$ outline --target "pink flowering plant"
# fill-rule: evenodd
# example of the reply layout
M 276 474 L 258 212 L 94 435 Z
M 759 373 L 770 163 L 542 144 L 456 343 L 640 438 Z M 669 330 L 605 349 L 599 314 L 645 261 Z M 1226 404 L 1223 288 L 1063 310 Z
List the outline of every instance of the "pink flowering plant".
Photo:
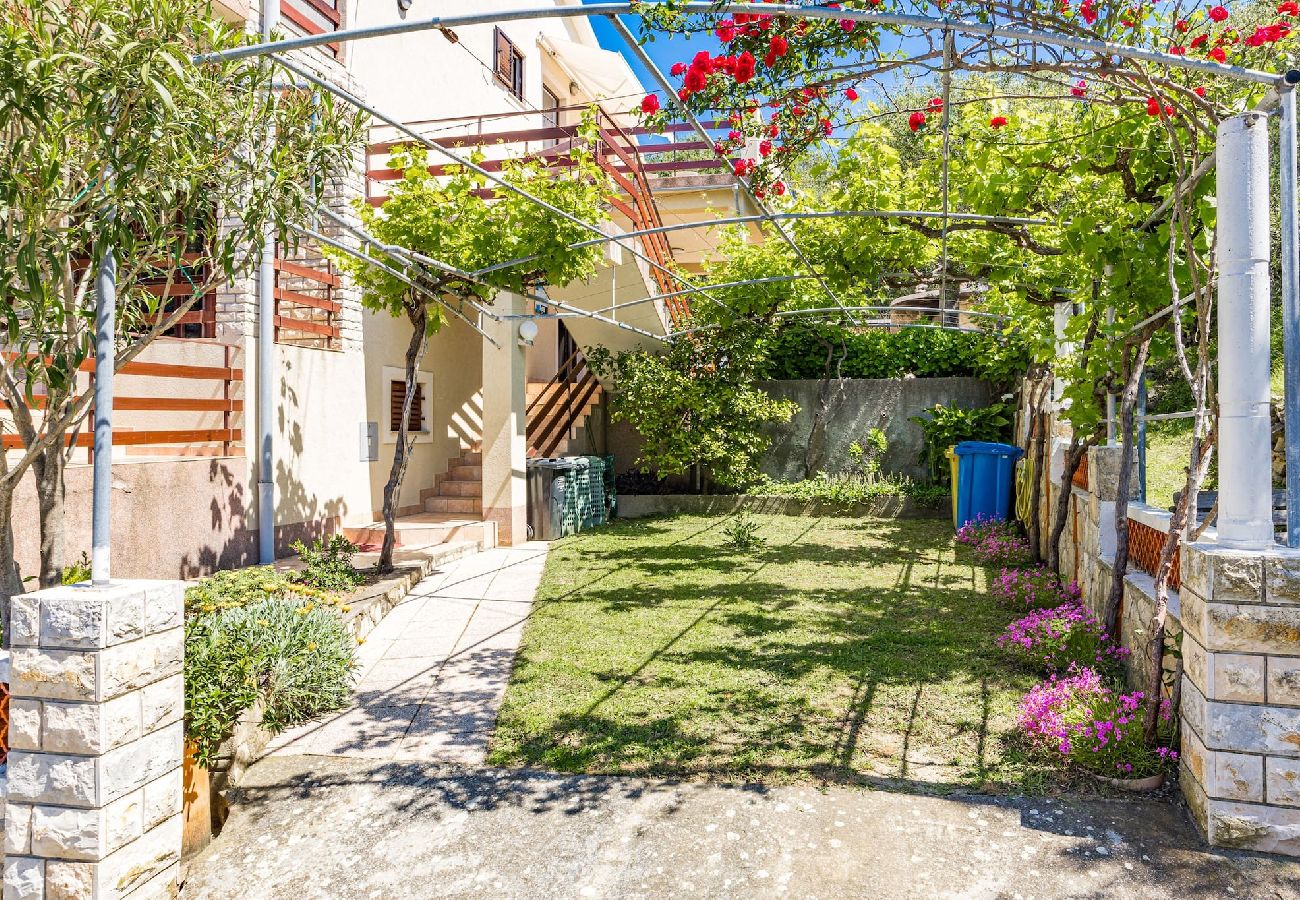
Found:
M 956 543 L 970 548 L 979 562 L 994 565 L 1011 565 L 1028 562 L 1030 557 L 1028 544 L 1015 523 L 981 515 L 963 524 L 956 534 Z
M 992 582 L 991 593 L 999 603 L 1013 610 L 1028 608 L 1053 608 L 1068 603 L 1080 604 L 1081 593 L 1077 584 L 1063 585 L 1056 574 L 1043 565 L 1029 568 L 1004 568 Z
M 1064 673 L 1074 666 L 1088 666 L 1103 672 L 1112 672 L 1129 655 L 1129 651 L 1116 643 L 1105 630 L 1101 622 L 1078 600 L 1073 598 L 1058 606 L 1036 610 L 1008 625 L 997 641 L 998 645 L 1031 663 L 1042 666 L 1050 673 Z
M 1142 722 L 1146 699 L 1142 692 L 1121 693 L 1107 686 L 1096 668 L 1075 665 L 1065 676 L 1054 675 L 1031 690 L 1019 703 L 1018 724 L 1035 748 L 1062 757 L 1071 765 L 1098 776 L 1126 779 L 1143 778 L 1159 774 L 1177 761 L 1178 753 L 1165 745 L 1147 746 L 1143 739 Z M 1159 719 L 1164 731 L 1172 731 L 1169 700 L 1160 700 Z

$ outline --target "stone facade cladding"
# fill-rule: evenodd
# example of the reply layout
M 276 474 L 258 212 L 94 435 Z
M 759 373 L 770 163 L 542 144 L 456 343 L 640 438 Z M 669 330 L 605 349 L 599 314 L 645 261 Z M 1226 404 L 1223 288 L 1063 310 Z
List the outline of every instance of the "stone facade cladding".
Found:
M 4 840 L 4 898 L 105 898 L 162 896 L 175 889 L 181 852 L 183 720 L 183 582 L 130 580 L 106 587 L 66 586 L 12 598 L 11 726 Z

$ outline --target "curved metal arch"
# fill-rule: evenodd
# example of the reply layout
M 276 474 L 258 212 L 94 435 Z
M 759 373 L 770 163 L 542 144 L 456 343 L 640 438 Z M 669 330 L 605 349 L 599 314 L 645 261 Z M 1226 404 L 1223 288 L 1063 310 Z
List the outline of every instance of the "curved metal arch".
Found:
M 875 12 L 793 4 L 688 2 L 674 8 L 688 13 L 735 12 L 781 15 L 806 19 L 846 19 L 876 24 L 1009 39 L 1161 64 L 1174 68 L 1204 72 L 1267 85 L 1277 85 L 1283 73 L 1273 73 L 1093 39 L 995 24 L 911 14 Z M 642 14 L 646 9 L 665 4 L 658 0 L 644 0 L 636 4 L 628 2 L 593 3 L 575 6 L 551 6 L 428 18 L 298 37 L 280 41 L 264 42 L 195 57 L 196 63 L 244 59 L 310 47 L 437 29 L 525 20 Z

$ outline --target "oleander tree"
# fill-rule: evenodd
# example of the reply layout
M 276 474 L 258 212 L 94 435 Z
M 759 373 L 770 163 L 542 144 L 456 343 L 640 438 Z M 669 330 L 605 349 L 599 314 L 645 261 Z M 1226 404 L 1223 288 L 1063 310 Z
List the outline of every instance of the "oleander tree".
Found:
M 920 33 L 819 8 L 816 17 L 690 9 L 669 2 L 646 9 L 643 42 L 674 34 L 713 34 L 722 52 L 702 50 L 672 66 L 676 97 L 648 96 L 641 106 L 645 123 L 654 131 L 684 112 L 728 123 L 712 149 L 761 198 L 784 208 L 793 194 L 819 208 L 936 209 L 1046 219 L 1042 227 L 995 221 L 833 220 L 797 226 L 800 242 L 831 284 L 877 292 L 897 275 L 979 279 L 997 301 L 1043 306 L 1063 297 L 1083 301 L 1066 332 L 1077 349 L 1065 359 L 1042 353 L 1069 383 L 1065 413 L 1077 432 L 1068 458 L 1073 467 L 1102 432 L 1101 408 L 1107 393 L 1119 394 L 1122 441 L 1131 452 L 1138 380 L 1152 353 L 1168 353 L 1190 388 L 1196 406 L 1186 483 L 1157 567 L 1150 676 L 1153 690 L 1160 687 L 1169 576 L 1177 546 L 1194 530 L 1189 514 L 1213 452 L 1217 406 L 1213 384 L 1214 202 L 1206 172 L 1218 122 L 1255 104 L 1267 88 L 1217 73 L 984 35 Z M 830 9 L 906 12 L 1108 42 L 1226 65 L 1281 72 L 1295 64 L 1299 6 L 1290 0 L 1238 6 L 1134 3 L 1114 0 L 1039 0 L 1018 5 L 974 0 L 845 0 Z M 1126 490 L 1121 490 L 1116 571 L 1107 624 L 1113 626 L 1127 561 Z M 1045 554 L 1053 557 L 1064 517 L 1058 508 Z M 1127 489 L 1132 453 L 1127 452 L 1119 479 Z M 1153 705 L 1144 722 L 1150 738 L 1158 722 Z M 826 141 L 844 142 L 838 153 L 825 154 Z
M 9 411 L 0 431 L 15 431 L 19 450 L 0 454 L 0 598 L 23 592 L 23 581 L 16 565 L 11 517 L 16 486 L 30 468 L 36 481 L 41 531 L 39 584 L 44 587 L 59 583 L 64 563 L 63 468 L 92 401 L 75 376 L 94 351 L 95 279 L 99 262 L 112 247 L 117 261 L 116 365 L 123 366 L 178 322 L 205 291 L 253 270 L 267 226 L 284 236 L 290 224 L 305 221 L 361 141 L 360 119 L 325 96 L 273 90 L 276 67 L 242 62 L 194 63 L 194 56 L 236 46 L 253 39 L 212 19 L 206 0 L 87 0 L 75 3 L 0 0 L 0 134 L 7 163 L 0 171 L 0 397 Z
M 408 319 L 412 329 L 405 356 L 405 394 L 393 460 L 383 499 L 385 535 L 378 564 L 380 571 L 392 571 L 397 503 L 414 444 L 408 428 L 418 371 L 431 335 L 440 330 L 463 304 L 489 305 L 501 290 L 532 296 L 539 287 L 564 285 L 593 274 L 602 254 L 599 245 L 577 248 L 570 245 L 591 238 L 591 231 L 574 221 L 593 222 L 602 218 L 608 180 L 592 153 L 596 133 L 593 115 L 587 114 L 564 160 L 507 160 L 499 177 L 554 208 L 544 209 L 522 193 L 501 188 L 475 169 L 455 164 L 431 173 L 429 154 L 424 146 L 401 146 L 394 151 L 388 165 L 401 173 L 382 207 L 356 204 L 366 231 L 386 244 L 403 248 L 442 266 L 407 256 L 395 258 L 363 245 L 368 258 L 334 252 L 332 256 L 363 288 L 363 302 L 368 308 Z M 526 261 L 477 275 L 471 273 L 513 260 Z

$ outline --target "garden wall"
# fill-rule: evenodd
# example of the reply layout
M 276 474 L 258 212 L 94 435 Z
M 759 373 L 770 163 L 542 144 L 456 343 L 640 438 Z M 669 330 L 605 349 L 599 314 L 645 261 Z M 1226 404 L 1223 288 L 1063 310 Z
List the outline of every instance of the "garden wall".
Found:
M 861 441 L 869 428 L 884 428 L 890 446 L 882 461 L 883 472 L 925 478 L 927 470 L 922 458 L 924 438 L 920 427 L 908 420 L 937 404 L 949 407 L 974 408 L 990 405 L 997 398 L 989 383 L 970 377 L 946 377 L 942 378 L 846 379 L 831 382 L 823 470 L 832 473 L 842 470 L 850 443 Z M 822 382 L 818 380 L 766 381 L 763 386 L 771 396 L 795 402 L 800 407 L 790 423 L 771 429 L 773 443 L 761 466 L 762 472 L 778 480 L 800 480 L 806 477 L 806 460 L 815 414 L 820 403 Z M 609 428 L 609 452 L 615 454 L 618 473 L 630 471 L 640 451 L 641 438 L 627 421 Z

